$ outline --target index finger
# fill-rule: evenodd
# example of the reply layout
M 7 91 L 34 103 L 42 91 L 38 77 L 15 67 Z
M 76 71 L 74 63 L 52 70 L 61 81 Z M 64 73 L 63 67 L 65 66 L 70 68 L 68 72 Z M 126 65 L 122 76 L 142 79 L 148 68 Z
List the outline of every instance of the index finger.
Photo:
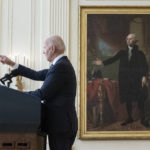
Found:
M 0 55 L 0 59 L 2 59 L 2 55 Z
M 0 55 L 0 61 L 2 61 L 4 56 L 2 55 Z

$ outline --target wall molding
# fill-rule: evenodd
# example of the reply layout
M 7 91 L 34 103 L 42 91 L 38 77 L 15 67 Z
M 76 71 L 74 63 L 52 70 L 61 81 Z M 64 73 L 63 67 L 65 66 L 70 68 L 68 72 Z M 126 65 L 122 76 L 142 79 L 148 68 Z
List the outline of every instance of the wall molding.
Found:
M 28 67 L 35 68 L 35 52 L 36 54 L 35 49 L 35 7 L 36 5 L 35 0 L 31 0 L 30 5 L 31 5 L 30 8 L 31 13 L 30 24 L 30 47 L 29 58 L 29 62 L 28 66 L 29 65 Z M 31 91 L 32 87 L 34 87 L 33 83 L 30 79 L 29 81 L 29 88 Z
M 49 66 L 49 64 L 45 58 L 43 54 L 43 43 L 48 36 L 53 35 L 60 35 L 63 39 L 66 45 L 66 54 L 69 58 L 71 57 L 70 31 L 70 1 L 66 0 L 32 0 L 28 1 L 24 0 L 23 4 L 19 0 L 0 0 L 0 8 L 2 8 L 0 14 L 0 24 L 2 27 L 0 25 L 0 48 L 2 48 L 1 52 L 10 56 L 15 55 L 15 53 L 25 54 L 30 60 L 29 67 L 34 68 L 41 69 Z M 34 87 L 38 85 L 31 81 L 30 83 L 27 81 L 28 88 Z M 19 17 L 21 21 L 25 20 L 28 25 L 19 23 Z M 20 32 L 25 26 L 25 31 Z M 22 18 L 22 14 L 26 18 L 24 19 Z M 20 4 L 21 8 L 19 9 Z M 22 35 L 25 34 L 25 37 Z M 20 15 L 18 14 L 20 11 Z M 25 3 L 25 8 L 24 6 Z M 3 5 L 2 2 L 3 1 Z
M 30 12 L 31 10 L 30 26 L 30 59 L 29 57 L 30 61 L 29 67 L 32 66 L 33 68 L 35 60 L 35 54 L 34 56 L 35 50 L 35 9 L 36 3 L 35 5 L 35 0 L 31 0 L 31 4 L 30 2 L 31 6 L 30 8 L 31 8 Z M 31 58 L 32 56 L 32 60 L 31 62 Z
M 79 2 L 78 0 L 74 1 L 76 0 L 71 0 L 70 5 L 70 32 L 69 30 L 70 38 L 70 42 L 69 57 L 74 67 L 76 73 L 77 79 L 77 87 L 76 102 L 75 100 L 76 106 L 78 117 L 79 119 L 80 111 L 80 52 L 79 41 L 80 43 L 79 38 L 80 34 L 79 33 Z M 80 124 L 80 123 L 81 122 L 77 123 Z M 75 147 L 77 147 L 76 145 Z
M 150 1 L 148 0 L 141 0 L 143 1 L 139 0 L 79 0 L 79 5 L 82 6 L 145 6 L 150 5 Z
M 70 1 L 66 0 L 50 0 L 50 8 L 49 25 L 49 34 L 52 35 L 60 35 L 63 39 L 66 45 L 66 55 L 69 56 L 70 40 L 69 41 L 70 35 L 69 33 L 70 29 Z
M 0 51 L 2 47 L 1 48 L 2 42 L 2 0 L 0 0 Z
M 49 35 L 49 26 L 50 12 L 49 8 L 50 10 L 50 1 L 48 0 L 42 1 L 44 0 L 40 0 L 40 8 L 41 12 L 40 17 L 40 38 L 39 36 L 40 40 L 40 68 L 42 68 L 49 67 L 49 63 L 45 60 L 45 56 L 43 54 L 43 45 L 45 40 Z
M 13 33 L 13 0 L 8 0 L 8 52 L 9 54 L 8 55 L 12 56 L 13 52 L 12 47 Z

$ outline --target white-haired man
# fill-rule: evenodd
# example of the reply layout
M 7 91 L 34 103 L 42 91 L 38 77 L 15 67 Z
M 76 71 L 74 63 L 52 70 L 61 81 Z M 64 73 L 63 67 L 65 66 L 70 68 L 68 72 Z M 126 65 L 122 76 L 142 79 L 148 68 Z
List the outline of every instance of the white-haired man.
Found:
M 132 34 L 127 35 L 126 39 L 127 47 L 125 50 L 121 50 L 114 56 L 108 59 L 103 61 L 99 60 L 94 61 L 93 63 L 97 65 L 108 65 L 118 60 L 120 60 L 119 65 L 119 84 L 120 100 L 122 103 L 126 103 L 126 107 L 128 116 L 126 120 L 121 124 L 123 126 L 133 122 L 132 113 L 132 103 L 133 101 L 137 102 L 140 113 L 141 123 L 142 124 L 147 127 L 148 126 L 149 126 L 148 122 L 145 118 L 144 103 L 148 95 L 147 89 L 145 85 L 146 85 L 146 77 L 148 74 L 148 66 L 144 53 L 138 49 L 138 47 L 136 44 L 137 40 L 136 39 L 136 35 L 132 33 Z
M 75 72 L 70 62 L 66 56 L 64 56 L 65 46 L 64 42 L 60 36 L 53 36 L 46 39 L 44 46 L 44 50 L 43 52 L 45 55 L 47 60 L 53 63 L 49 69 L 45 69 L 40 71 L 35 71 L 31 69 L 21 65 L 16 64 L 11 60 L 8 57 L 0 55 L 0 61 L 4 64 L 6 64 L 16 68 L 17 75 L 21 75 L 34 80 L 44 81 L 44 82 L 41 88 L 27 93 L 36 96 L 45 101 L 46 105 L 46 112 L 45 117 L 46 127 L 45 129 L 48 135 L 50 148 L 52 150 L 70 150 L 74 142 L 76 136 L 77 130 L 77 118 L 75 108 L 76 85 L 76 79 Z

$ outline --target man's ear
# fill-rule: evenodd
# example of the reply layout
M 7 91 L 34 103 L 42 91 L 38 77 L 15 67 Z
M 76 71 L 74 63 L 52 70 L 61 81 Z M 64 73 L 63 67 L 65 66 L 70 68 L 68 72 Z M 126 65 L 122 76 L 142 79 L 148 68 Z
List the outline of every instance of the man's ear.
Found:
M 54 45 L 52 47 L 52 52 L 55 53 L 56 49 Z

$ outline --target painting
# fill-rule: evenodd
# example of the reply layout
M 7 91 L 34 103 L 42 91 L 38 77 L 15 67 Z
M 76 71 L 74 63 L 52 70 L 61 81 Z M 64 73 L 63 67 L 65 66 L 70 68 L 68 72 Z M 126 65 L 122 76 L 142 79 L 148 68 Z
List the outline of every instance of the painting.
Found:
M 150 88 L 150 25 L 150 7 L 99 7 L 81 6 L 80 9 L 80 139 L 102 139 L 113 140 L 118 139 L 122 140 L 129 139 L 150 139 L 150 98 L 149 94 Z M 129 49 L 131 49 L 131 60 L 129 57 Z

